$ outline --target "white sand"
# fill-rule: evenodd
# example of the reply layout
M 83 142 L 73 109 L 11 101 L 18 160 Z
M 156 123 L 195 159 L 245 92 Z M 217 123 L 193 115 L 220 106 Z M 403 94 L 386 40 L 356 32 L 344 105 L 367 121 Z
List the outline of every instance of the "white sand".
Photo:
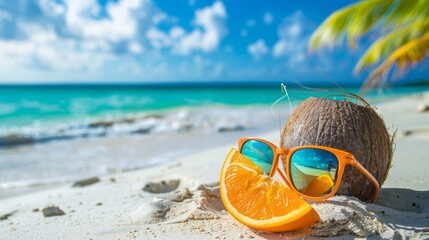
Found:
M 71 184 L 66 186 L 6 199 L 0 201 L 0 215 L 12 213 L 6 220 L 0 220 L 0 239 L 237 239 L 241 238 L 274 239 L 328 236 L 339 239 L 360 237 L 429 239 L 429 179 L 428 175 L 429 161 L 428 153 L 429 141 L 429 112 L 419 113 L 415 110 L 421 102 L 429 104 L 429 94 L 383 103 L 378 108 L 391 131 L 398 128 L 398 134 L 392 167 L 388 178 L 383 187 L 377 204 L 366 204 L 352 197 L 337 196 L 324 203 L 312 204 L 321 216 L 322 222 L 316 224 L 309 229 L 287 233 L 265 233 L 253 231 L 234 220 L 224 209 L 220 199 L 218 185 L 220 168 L 227 153 L 231 147 L 236 147 L 236 139 L 225 139 L 224 146 L 181 157 L 175 161 L 159 166 L 102 178 L 98 183 L 80 188 L 72 188 Z M 44 217 L 40 209 L 50 205 L 58 206 L 66 213 L 62 216 Z M 176 190 L 166 193 L 155 194 L 141 190 L 148 182 L 153 184 L 146 189 L 164 190 L 168 187 L 174 188 L 175 183 L 179 183 Z M 279 141 L 279 131 L 273 131 L 260 136 L 275 143 Z

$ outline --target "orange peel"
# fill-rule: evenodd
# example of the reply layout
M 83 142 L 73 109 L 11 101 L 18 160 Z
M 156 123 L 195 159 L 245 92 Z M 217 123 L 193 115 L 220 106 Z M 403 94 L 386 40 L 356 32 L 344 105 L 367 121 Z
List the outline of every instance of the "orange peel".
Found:
M 246 157 L 234 149 L 231 149 L 225 160 L 221 171 L 220 182 L 220 194 L 225 207 L 230 214 L 237 220 L 243 224 L 251 228 L 264 231 L 277 232 L 292 231 L 309 226 L 320 220 L 319 216 L 313 208 L 295 192 L 276 180 L 264 174 L 263 170 Z

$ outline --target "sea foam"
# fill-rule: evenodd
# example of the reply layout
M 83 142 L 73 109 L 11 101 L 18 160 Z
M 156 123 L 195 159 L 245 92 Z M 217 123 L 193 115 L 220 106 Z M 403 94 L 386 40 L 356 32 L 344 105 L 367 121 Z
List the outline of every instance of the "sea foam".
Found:
M 242 130 L 249 127 L 249 118 L 250 113 L 244 115 L 242 111 L 236 111 L 232 109 L 211 108 L 198 110 L 186 108 L 162 113 L 151 114 L 147 113 L 123 117 L 109 118 L 44 125 L 36 124 L 29 126 L 4 130 L 0 133 L 0 147 L 10 146 L 14 145 L 31 144 L 56 140 L 64 140 L 78 138 L 83 138 L 126 135 L 133 134 L 160 134 L 180 132 L 187 132 L 197 130 L 216 132 L 220 132 Z

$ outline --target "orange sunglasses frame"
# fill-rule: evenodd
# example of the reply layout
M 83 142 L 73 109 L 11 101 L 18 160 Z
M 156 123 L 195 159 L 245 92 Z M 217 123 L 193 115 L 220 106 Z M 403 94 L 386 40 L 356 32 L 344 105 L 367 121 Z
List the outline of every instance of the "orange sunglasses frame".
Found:
M 238 141 L 238 149 L 241 154 L 243 145 L 250 140 L 254 140 L 259 141 L 265 143 L 271 147 L 274 152 L 274 157 L 272 166 L 269 175 L 271 178 L 277 172 L 288 186 L 300 195 L 306 198 L 316 201 L 322 201 L 327 199 L 333 196 L 337 191 L 339 189 L 342 178 L 344 171 L 346 165 L 351 165 L 356 168 L 364 174 L 373 184 L 375 188 L 375 192 L 372 201 L 374 204 L 377 199 L 379 192 L 379 185 L 377 181 L 372 174 L 359 163 L 351 153 L 333 148 L 321 146 L 312 145 L 308 145 L 296 147 L 289 149 L 283 149 L 279 148 L 270 142 L 263 139 L 251 137 L 249 138 L 240 138 Z M 336 177 L 337 179 L 335 182 L 334 189 L 328 195 L 321 197 L 314 197 L 305 195 L 298 191 L 292 183 L 290 172 L 290 159 L 293 154 L 297 151 L 301 149 L 306 149 L 308 148 L 319 149 L 327 151 L 333 154 L 337 157 L 338 161 L 338 165 Z M 286 177 L 283 173 L 278 167 L 279 158 L 280 154 L 286 156 L 285 167 L 286 173 Z

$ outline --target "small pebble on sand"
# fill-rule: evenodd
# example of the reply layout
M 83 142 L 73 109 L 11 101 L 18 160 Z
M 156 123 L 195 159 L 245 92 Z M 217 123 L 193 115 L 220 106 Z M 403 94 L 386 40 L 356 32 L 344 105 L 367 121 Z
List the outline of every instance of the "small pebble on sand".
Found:
M 180 180 L 178 179 L 171 179 L 171 180 L 156 182 L 152 182 L 148 183 L 144 186 L 142 190 L 151 193 L 155 193 L 155 194 L 172 192 L 178 188 L 180 184 Z
M 78 181 L 77 181 L 71 186 L 74 187 L 83 187 L 94 184 L 100 181 L 101 180 L 97 177 L 90 177 L 92 178 L 85 179 Z
M 420 113 L 427 112 L 429 111 L 429 104 L 423 103 L 422 103 L 418 105 L 416 110 Z
M 9 219 L 7 218 L 9 217 L 16 213 L 18 211 L 14 210 L 16 211 L 12 211 L 12 212 L 1 215 L 0 216 L 0 221 L 5 220 Z
M 48 207 L 47 207 L 43 209 L 42 208 L 42 212 L 44 216 L 45 217 L 60 216 L 65 215 L 64 211 L 59 208 L 60 207 L 54 206 L 50 206 Z

